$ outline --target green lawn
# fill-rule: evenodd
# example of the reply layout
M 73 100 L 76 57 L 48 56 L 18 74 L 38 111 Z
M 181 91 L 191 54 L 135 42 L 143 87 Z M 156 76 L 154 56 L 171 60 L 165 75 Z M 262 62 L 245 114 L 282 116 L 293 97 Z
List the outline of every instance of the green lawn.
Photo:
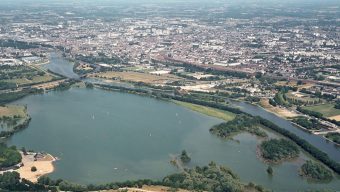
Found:
M 224 111 L 217 109 L 200 105 L 198 105 L 190 103 L 173 100 L 173 102 L 179 105 L 187 108 L 200 113 L 210 116 L 225 120 L 225 121 L 229 121 L 234 119 L 236 116 L 235 114 L 227 111 Z
M 304 108 L 308 110 L 315 111 L 321 113 L 326 117 L 330 117 L 338 115 L 340 115 L 340 110 L 334 108 L 334 104 L 324 104 L 320 105 L 317 105 L 305 107 Z

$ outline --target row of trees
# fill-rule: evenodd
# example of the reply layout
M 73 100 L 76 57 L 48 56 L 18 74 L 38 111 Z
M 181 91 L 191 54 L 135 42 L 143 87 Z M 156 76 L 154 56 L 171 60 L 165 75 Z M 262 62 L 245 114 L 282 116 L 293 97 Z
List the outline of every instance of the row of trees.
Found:
M 299 117 L 294 118 L 292 121 L 297 124 L 309 130 L 317 130 L 321 129 L 321 125 L 318 121 L 318 120 L 311 118 L 313 119 L 309 119 L 303 116 L 299 116 Z

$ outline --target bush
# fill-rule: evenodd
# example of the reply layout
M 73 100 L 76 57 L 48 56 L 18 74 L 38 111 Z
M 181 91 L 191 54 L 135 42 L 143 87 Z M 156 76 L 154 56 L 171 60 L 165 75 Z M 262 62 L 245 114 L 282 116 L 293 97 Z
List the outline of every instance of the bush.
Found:
M 38 169 L 34 166 L 32 166 L 31 169 L 32 172 L 36 172 L 37 170 Z

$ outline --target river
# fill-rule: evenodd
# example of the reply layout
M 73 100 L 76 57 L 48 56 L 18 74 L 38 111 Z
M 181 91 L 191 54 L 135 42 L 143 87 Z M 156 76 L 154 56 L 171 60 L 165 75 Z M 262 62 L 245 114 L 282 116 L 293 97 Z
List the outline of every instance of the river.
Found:
M 318 135 L 315 135 L 305 131 L 295 126 L 289 121 L 282 118 L 272 113 L 267 111 L 261 107 L 244 102 L 242 102 L 230 101 L 232 105 L 239 108 L 243 111 L 252 115 L 256 116 L 260 116 L 273 122 L 279 126 L 286 129 L 311 143 L 311 144 L 315 146 L 321 150 L 326 153 L 333 159 L 339 162 L 340 162 L 340 147 Z

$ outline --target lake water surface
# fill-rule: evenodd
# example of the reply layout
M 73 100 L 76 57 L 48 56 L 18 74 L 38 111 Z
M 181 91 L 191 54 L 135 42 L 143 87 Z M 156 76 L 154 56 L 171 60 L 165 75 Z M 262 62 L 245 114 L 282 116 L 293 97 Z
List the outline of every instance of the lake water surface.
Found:
M 87 184 L 92 183 L 100 183 L 148 178 L 153 179 L 160 179 L 167 175 L 178 171 L 169 162 L 174 154 L 179 154 L 184 148 L 191 155 L 192 159 L 190 166 L 201 165 L 207 165 L 211 160 L 230 168 L 245 182 L 251 181 L 277 191 L 291 191 L 311 189 L 340 189 L 340 183 L 338 178 L 327 184 L 315 183 L 309 183 L 298 175 L 299 166 L 309 157 L 302 152 L 298 161 L 288 162 L 274 166 L 274 177 L 269 177 L 266 173 L 267 166 L 256 157 L 256 147 L 260 142 L 257 137 L 247 134 L 236 135 L 233 140 L 221 140 L 209 133 L 209 128 L 213 125 L 221 122 L 221 120 L 203 115 L 171 103 L 146 97 L 97 89 L 73 88 L 67 91 L 54 91 L 41 95 L 33 95 L 15 102 L 22 104 L 27 104 L 32 120 L 28 128 L 16 134 L 8 140 L 8 144 L 21 146 L 38 151 L 45 151 L 62 159 L 55 163 L 56 171 L 48 176 L 55 178 L 61 178 L 75 182 Z M 267 132 L 273 137 L 278 137 L 275 133 Z

